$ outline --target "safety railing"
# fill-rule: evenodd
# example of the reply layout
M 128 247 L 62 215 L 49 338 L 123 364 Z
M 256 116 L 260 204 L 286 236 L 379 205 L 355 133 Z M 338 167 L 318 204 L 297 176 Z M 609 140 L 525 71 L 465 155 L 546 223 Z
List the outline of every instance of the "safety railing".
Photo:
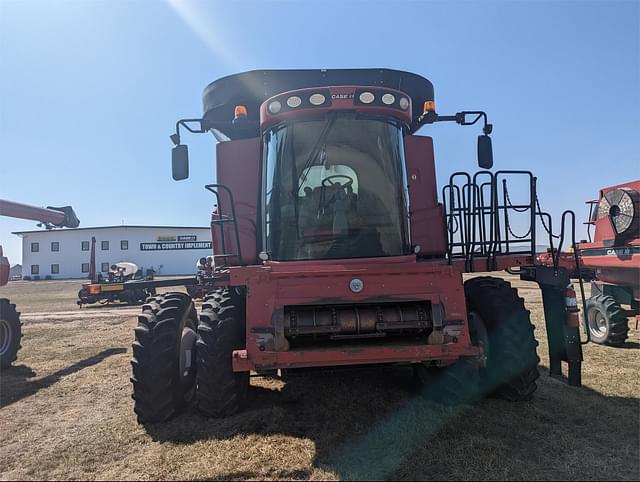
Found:
M 213 256 L 216 269 L 226 267 L 229 263 L 229 259 L 234 258 L 239 261 L 242 259 L 240 238 L 235 208 L 235 204 L 232 191 L 226 186 L 221 184 L 209 184 L 204 187 L 215 196 L 217 209 L 217 219 L 213 215 L 211 220 L 212 234 L 215 237 L 216 228 L 219 232 L 220 253 L 215 253 L 215 240 L 213 240 L 214 246 L 214 252 Z M 229 243 L 227 225 L 231 225 L 232 229 L 232 240 L 235 244 L 235 249 L 230 252 L 228 251 Z M 223 201 L 224 196 L 221 196 L 221 191 L 224 192 L 228 199 Z M 216 260 L 222 260 L 222 263 L 217 263 Z
M 451 175 L 449 182 L 443 189 L 442 193 L 448 238 L 448 259 L 464 258 L 467 265 L 467 270 L 471 270 L 475 258 L 484 258 L 487 262 L 487 269 L 493 269 L 496 257 L 503 254 L 516 255 L 534 255 L 536 248 L 536 179 L 530 171 L 480 171 L 472 175 L 465 172 L 457 172 Z M 527 186 L 527 193 L 519 195 L 527 200 L 516 203 L 512 203 L 507 186 L 507 177 L 523 177 Z M 512 217 L 515 213 L 526 217 L 525 234 L 516 234 L 512 225 Z

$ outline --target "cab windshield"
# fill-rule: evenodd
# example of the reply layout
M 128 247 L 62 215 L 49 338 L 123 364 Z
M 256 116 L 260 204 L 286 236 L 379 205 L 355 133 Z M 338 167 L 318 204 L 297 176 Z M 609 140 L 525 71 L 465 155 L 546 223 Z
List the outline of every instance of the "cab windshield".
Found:
M 278 126 L 265 134 L 265 200 L 264 209 L 266 249 L 271 259 L 278 260 L 330 259 L 403 255 L 407 253 L 407 246 L 404 220 L 406 215 L 406 185 L 401 126 L 386 120 L 356 117 L 355 113 L 333 113 L 324 119 L 292 122 Z

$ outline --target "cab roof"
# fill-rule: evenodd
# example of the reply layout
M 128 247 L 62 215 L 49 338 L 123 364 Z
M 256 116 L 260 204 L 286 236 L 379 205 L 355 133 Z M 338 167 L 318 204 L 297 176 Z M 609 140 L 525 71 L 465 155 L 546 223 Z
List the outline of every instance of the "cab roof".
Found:
M 203 92 L 203 129 L 215 128 L 231 139 L 254 137 L 259 135 L 259 110 L 262 103 L 274 95 L 289 91 L 307 88 L 345 85 L 386 87 L 402 91 L 411 97 L 413 106 L 412 119 L 422 114 L 424 101 L 434 101 L 434 92 L 432 83 L 423 77 L 409 72 L 387 69 L 309 69 L 307 70 L 255 70 L 223 77 L 209 84 Z M 248 122 L 241 126 L 232 124 L 234 109 L 238 105 L 245 105 L 248 111 Z

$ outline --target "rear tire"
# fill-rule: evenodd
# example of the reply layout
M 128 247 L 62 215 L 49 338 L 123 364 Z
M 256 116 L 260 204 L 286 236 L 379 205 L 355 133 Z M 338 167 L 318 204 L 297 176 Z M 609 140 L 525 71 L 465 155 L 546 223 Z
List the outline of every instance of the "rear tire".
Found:
M 246 401 L 249 384 L 249 372 L 232 372 L 232 355 L 234 350 L 245 348 L 245 298 L 230 289 L 207 296 L 202 308 L 198 330 L 199 338 L 197 344 L 197 405 L 200 412 L 207 417 L 225 417 L 237 413 Z
M 626 314 L 614 297 L 603 295 L 596 295 L 587 300 L 587 321 L 591 339 L 595 343 L 616 346 L 623 345 L 628 336 L 629 326 Z
M 523 300 L 509 283 L 499 278 L 487 277 L 478 277 L 466 281 L 464 286 L 470 323 L 478 326 L 470 326 L 473 343 L 478 343 L 477 335 L 486 332 L 486 344 L 485 349 L 486 367 L 480 370 L 482 392 L 486 394 L 493 394 L 501 398 L 512 401 L 530 400 L 537 387 L 536 381 L 539 376 L 538 366 L 539 360 L 536 349 L 538 344 L 534 336 L 534 328 L 531 323 L 529 311 L 525 308 Z
M 183 293 L 169 293 L 154 298 L 144 305 L 136 327 L 132 361 L 133 375 L 131 379 L 133 387 L 134 410 L 138 417 L 138 423 L 158 422 L 167 420 L 176 414 L 189 402 L 193 399 L 195 390 L 196 350 L 195 343 L 197 338 L 196 327 L 197 314 L 192 299 Z
M 0 369 L 7 369 L 17 358 L 17 353 L 21 347 L 20 344 L 22 336 L 22 325 L 19 318 L 20 313 L 16 311 L 15 304 L 10 303 L 8 299 L 1 298 L 0 301 Z

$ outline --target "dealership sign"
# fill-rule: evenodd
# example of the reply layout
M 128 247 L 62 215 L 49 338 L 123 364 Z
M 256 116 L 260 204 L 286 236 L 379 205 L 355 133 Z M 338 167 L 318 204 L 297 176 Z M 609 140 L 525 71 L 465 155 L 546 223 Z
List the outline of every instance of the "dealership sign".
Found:
M 153 251 L 176 250 L 206 249 L 211 249 L 212 245 L 211 241 L 180 241 L 176 242 L 154 242 L 140 243 L 140 251 Z
M 157 237 L 157 241 L 161 242 L 174 241 L 180 241 L 178 242 L 187 241 L 197 241 L 197 235 L 177 235 L 179 236 L 171 235 L 160 235 L 158 236 Z

